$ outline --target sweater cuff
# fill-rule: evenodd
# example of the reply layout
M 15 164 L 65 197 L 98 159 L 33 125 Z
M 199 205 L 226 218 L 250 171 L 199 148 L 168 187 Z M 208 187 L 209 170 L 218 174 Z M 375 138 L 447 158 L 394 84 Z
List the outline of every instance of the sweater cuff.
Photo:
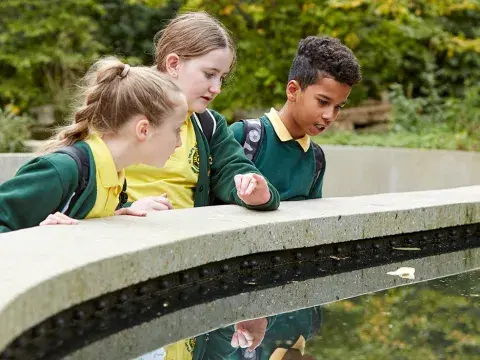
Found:
M 235 190 L 234 194 L 235 202 L 240 205 L 248 209 L 252 210 L 263 211 L 267 211 L 276 210 L 279 206 L 280 200 L 279 202 L 279 197 L 278 192 L 273 192 L 270 188 L 270 198 L 268 202 L 263 204 L 257 205 L 249 205 L 242 201 L 238 196 L 237 192 Z

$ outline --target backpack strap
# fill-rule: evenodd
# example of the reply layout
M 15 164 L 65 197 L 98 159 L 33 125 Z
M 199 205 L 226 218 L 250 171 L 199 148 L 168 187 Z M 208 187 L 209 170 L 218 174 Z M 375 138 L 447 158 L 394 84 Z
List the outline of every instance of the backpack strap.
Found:
M 79 198 L 88 185 L 89 177 L 89 171 L 90 165 L 87 156 L 83 150 L 77 147 L 73 146 L 66 146 L 55 151 L 55 153 L 62 153 L 70 156 L 76 163 L 78 170 L 78 183 L 73 195 L 62 211 L 64 214 L 69 215 L 70 211 L 71 211 L 73 206 Z
M 316 143 L 312 142 L 314 152 L 315 164 L 315 169 L 314 180 L 312 184 L 312 189 L 317 181 L 325 165 L 325 156 L 323 151 L 321 147 Z
M 212 113 L 207 109 L 207 110 L 202 113 L 194 113 L 195 116 L 198 120 L 199 125 L 201 129 L 206 137 L 208 141 L 208 143 L 210 143 L 212 138 L 215 133 L 216 129 L 216 121 Z
M 116 210 L 118 210 L 122 208 L 128 200 L 127 187 L 127 180 L 125 179 L 122 189 L 122 190 L 119 195 L 119 202 L 116 208 Z
M 68 146 L 59 149 L 54 153 L 62 153 L 68 155 L 76 162 L 79 176 L 79 181 L 74 193 L 70 199 L 61 212 L 68 216 L 76 202 L 77 202 L 81 195 L 88 185 L 89 179 L 90 164 L 87 156 L 85 152 L 80 148 L 73 146 Z M 116 208 L 117 210 L 123 207 L 128 200 L 128 196 L 126 192 L 127 188 L 127 182 L 125 178 L 122 190 L 119 195 L 119 203 Z
M 264 127 L 260 119 L 244 119 L 246 120 L 241 120 L 244 124 L 244 141 L 243 146 L 244 152 L 247 158 L 253 162 L 255 161 L 258 154 L 258 150 L 261 144 L 262 139 L 264 134 Z

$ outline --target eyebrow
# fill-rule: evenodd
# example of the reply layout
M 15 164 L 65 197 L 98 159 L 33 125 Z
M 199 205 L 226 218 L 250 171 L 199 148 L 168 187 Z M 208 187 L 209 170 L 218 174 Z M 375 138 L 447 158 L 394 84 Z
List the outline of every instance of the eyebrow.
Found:
M 321 93 L 317 93 L 316 95 L 324 98 L 328 100 L 328 101 L 332 101 L 332 99 L 326 95 L 325 95 Z M 343 102 L 339 104 L 342 105 L 342 106 L 346 104 L 347 102 L 347 100 L 346 100 Z

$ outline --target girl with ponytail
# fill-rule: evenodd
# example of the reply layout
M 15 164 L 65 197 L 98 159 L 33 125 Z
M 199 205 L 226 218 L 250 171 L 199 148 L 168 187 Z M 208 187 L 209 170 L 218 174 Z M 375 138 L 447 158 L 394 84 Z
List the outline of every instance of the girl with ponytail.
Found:
M 41 225 L 64 224 L 74 224 L 79 219 L 123 215 L 145 216 L 145 212 L 120 206 L 126 187 L 124 168 L 137 163 L 142 163 L 161 168 L 176 148 L 181 145 L 180 130 L 187 113 L 187 104 L 185 96 L 173 82 L 154 69 L 146 67 L 131 67 L 111 57 L 96 61 L 83 80 L 78 106 L 74 113 L 74 119 L 69 126 L 61 128 L 40 156 L 23 165 L 12 179 L 0 185 L 0 233 Z M 79 190 L 83 180 L 83 187 Z

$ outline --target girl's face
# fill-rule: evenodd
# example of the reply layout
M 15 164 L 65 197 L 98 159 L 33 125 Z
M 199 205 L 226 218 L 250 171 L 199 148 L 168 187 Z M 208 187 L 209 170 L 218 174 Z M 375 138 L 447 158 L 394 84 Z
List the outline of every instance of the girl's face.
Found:
M 222 84 L 230 69 L 233 59 L 233 55 L 230 49 L 226 48 L 213 50 L 202 56 L 187 60 L 181 59 L 168 71 L 170 75 L 186 96 L 189 110 L 193 112 L 204 112 L 213 99 L 221 92 Z
M 181 146 L 182 144 L 180 137 L 181 127 L 185 122 L 187 114 L 187 104 L 185 98 L 182 96 L 181 102 L 175 109 L 170 118 L 164 120 L 159 126 L 152 126 L 149 122 L 147 129 L 140 129 L 140 132 L 144 131 L 145 138 L 141 147 L 140 162 L 144 163 L 144 164 L 161 168 L 174 152 L 176 148 Z

